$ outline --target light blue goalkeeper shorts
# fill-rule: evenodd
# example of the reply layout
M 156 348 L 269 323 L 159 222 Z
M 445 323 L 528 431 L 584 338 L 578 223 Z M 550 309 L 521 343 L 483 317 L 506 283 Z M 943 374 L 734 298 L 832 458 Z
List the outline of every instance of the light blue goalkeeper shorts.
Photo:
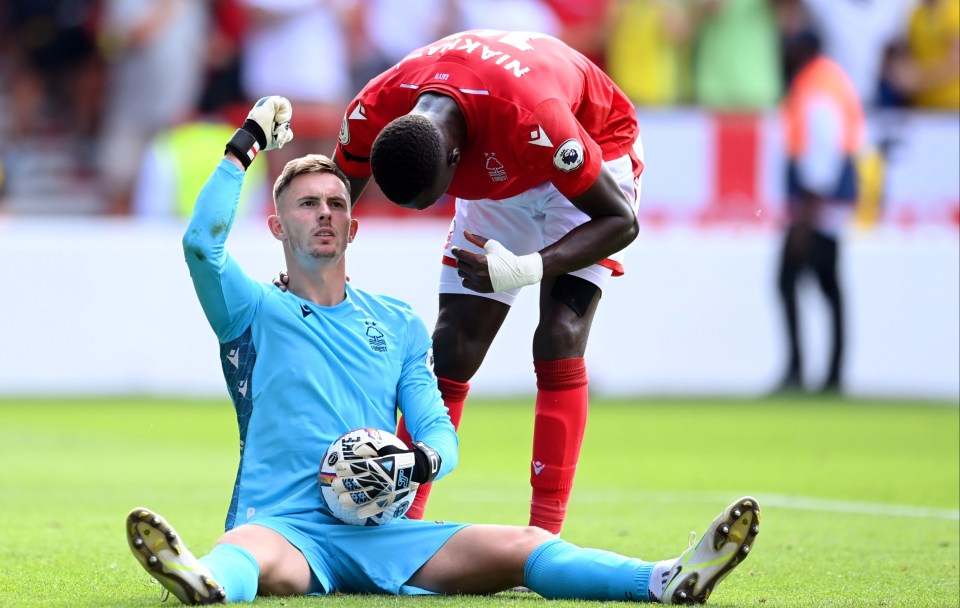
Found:
M 405 583 L 457 532 L 470 524 L 414 520 L 404 518 L 396 519 L 386 525 L 365 527 L 343 524 L 319 511 L 309 513 L 256 518 L 247 523 L 269 528 L 282 535 L 304 555 L 310 565 L 314 579 L 309 593 L 316 595 L 334 592 L 407 595 L 428 594 L 433 593 Z

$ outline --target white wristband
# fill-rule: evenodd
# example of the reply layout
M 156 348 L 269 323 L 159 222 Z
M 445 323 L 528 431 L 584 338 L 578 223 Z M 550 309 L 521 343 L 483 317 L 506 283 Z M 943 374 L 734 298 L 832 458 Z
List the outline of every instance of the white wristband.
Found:
M 495 240 L 489 239 L 484 246 L 490 278 L 494 292 L 504 292 L 540 282 L 543 275 L 543 266 L 541 254 L 535 252 L 527 255 L 517 256 Z

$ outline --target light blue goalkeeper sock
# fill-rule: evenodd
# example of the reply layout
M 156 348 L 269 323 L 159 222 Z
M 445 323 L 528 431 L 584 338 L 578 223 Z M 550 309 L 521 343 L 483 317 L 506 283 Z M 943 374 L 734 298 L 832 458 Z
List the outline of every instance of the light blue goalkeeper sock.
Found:
M 209 553 L 198 560 L 209 569 L 214 580 L 222 586 L 226 594 L 227 602 L 252 602 L 257 594 L 260 569 L 254 557 L 245 549 L 237 545 L 229 544 L 218 544 Z
M 526 587 L 548 599 L 574 599 L 620 601 L 650 601 L 649 582 L 654 563 L 626 557 L 615 553 L 594 549 L 582 548 L 560 539 L 547 541 L 535 549 L 526 562 L 524 574 Z

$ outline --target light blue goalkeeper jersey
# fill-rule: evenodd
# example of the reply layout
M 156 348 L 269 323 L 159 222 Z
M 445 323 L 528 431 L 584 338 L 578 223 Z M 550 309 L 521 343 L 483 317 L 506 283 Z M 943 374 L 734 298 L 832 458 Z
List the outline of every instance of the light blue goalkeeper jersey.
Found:
M 223 159 L 201 191 L 183 242 L 186 261 L 203 310 L 220 343 L 220 355 L 227 388 L 235 406 L 239 428 L 240 462 L 225 529 L 264 517 L 302 514 L 319 509 L 325 511 L 317 482 L 318 465 L 327 446 L 337 437 L 353 428 L 370 427 L 394 431 L 398 408 L 404 415 L 412 436 L 437 450 L 443 460 L 439 477 L 453 469 L 457 461 L 457 438 L 433 376 L 431 341 L 423 322 L 405 302 L 346 286 L 344 302 L 332 307 L 319 306 L 273 286 L 250 278 L 224 248 L 240 195 L 244 172 Z

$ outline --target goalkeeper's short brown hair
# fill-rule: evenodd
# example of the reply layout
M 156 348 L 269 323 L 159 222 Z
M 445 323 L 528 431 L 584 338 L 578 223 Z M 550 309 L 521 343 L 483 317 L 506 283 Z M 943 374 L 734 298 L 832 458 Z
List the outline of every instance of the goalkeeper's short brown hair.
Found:
M 348 195 L 351 196 L 350 182 L 347 177 L 342 171 L 329 157 L 319 154 L 310 154 L 288 161 L 273 186 L 273 197 L 275 206 L 280 195 L 296 177 L 304 174 L 317 173 L 329 173 L 338 177 L 345 185 Z

